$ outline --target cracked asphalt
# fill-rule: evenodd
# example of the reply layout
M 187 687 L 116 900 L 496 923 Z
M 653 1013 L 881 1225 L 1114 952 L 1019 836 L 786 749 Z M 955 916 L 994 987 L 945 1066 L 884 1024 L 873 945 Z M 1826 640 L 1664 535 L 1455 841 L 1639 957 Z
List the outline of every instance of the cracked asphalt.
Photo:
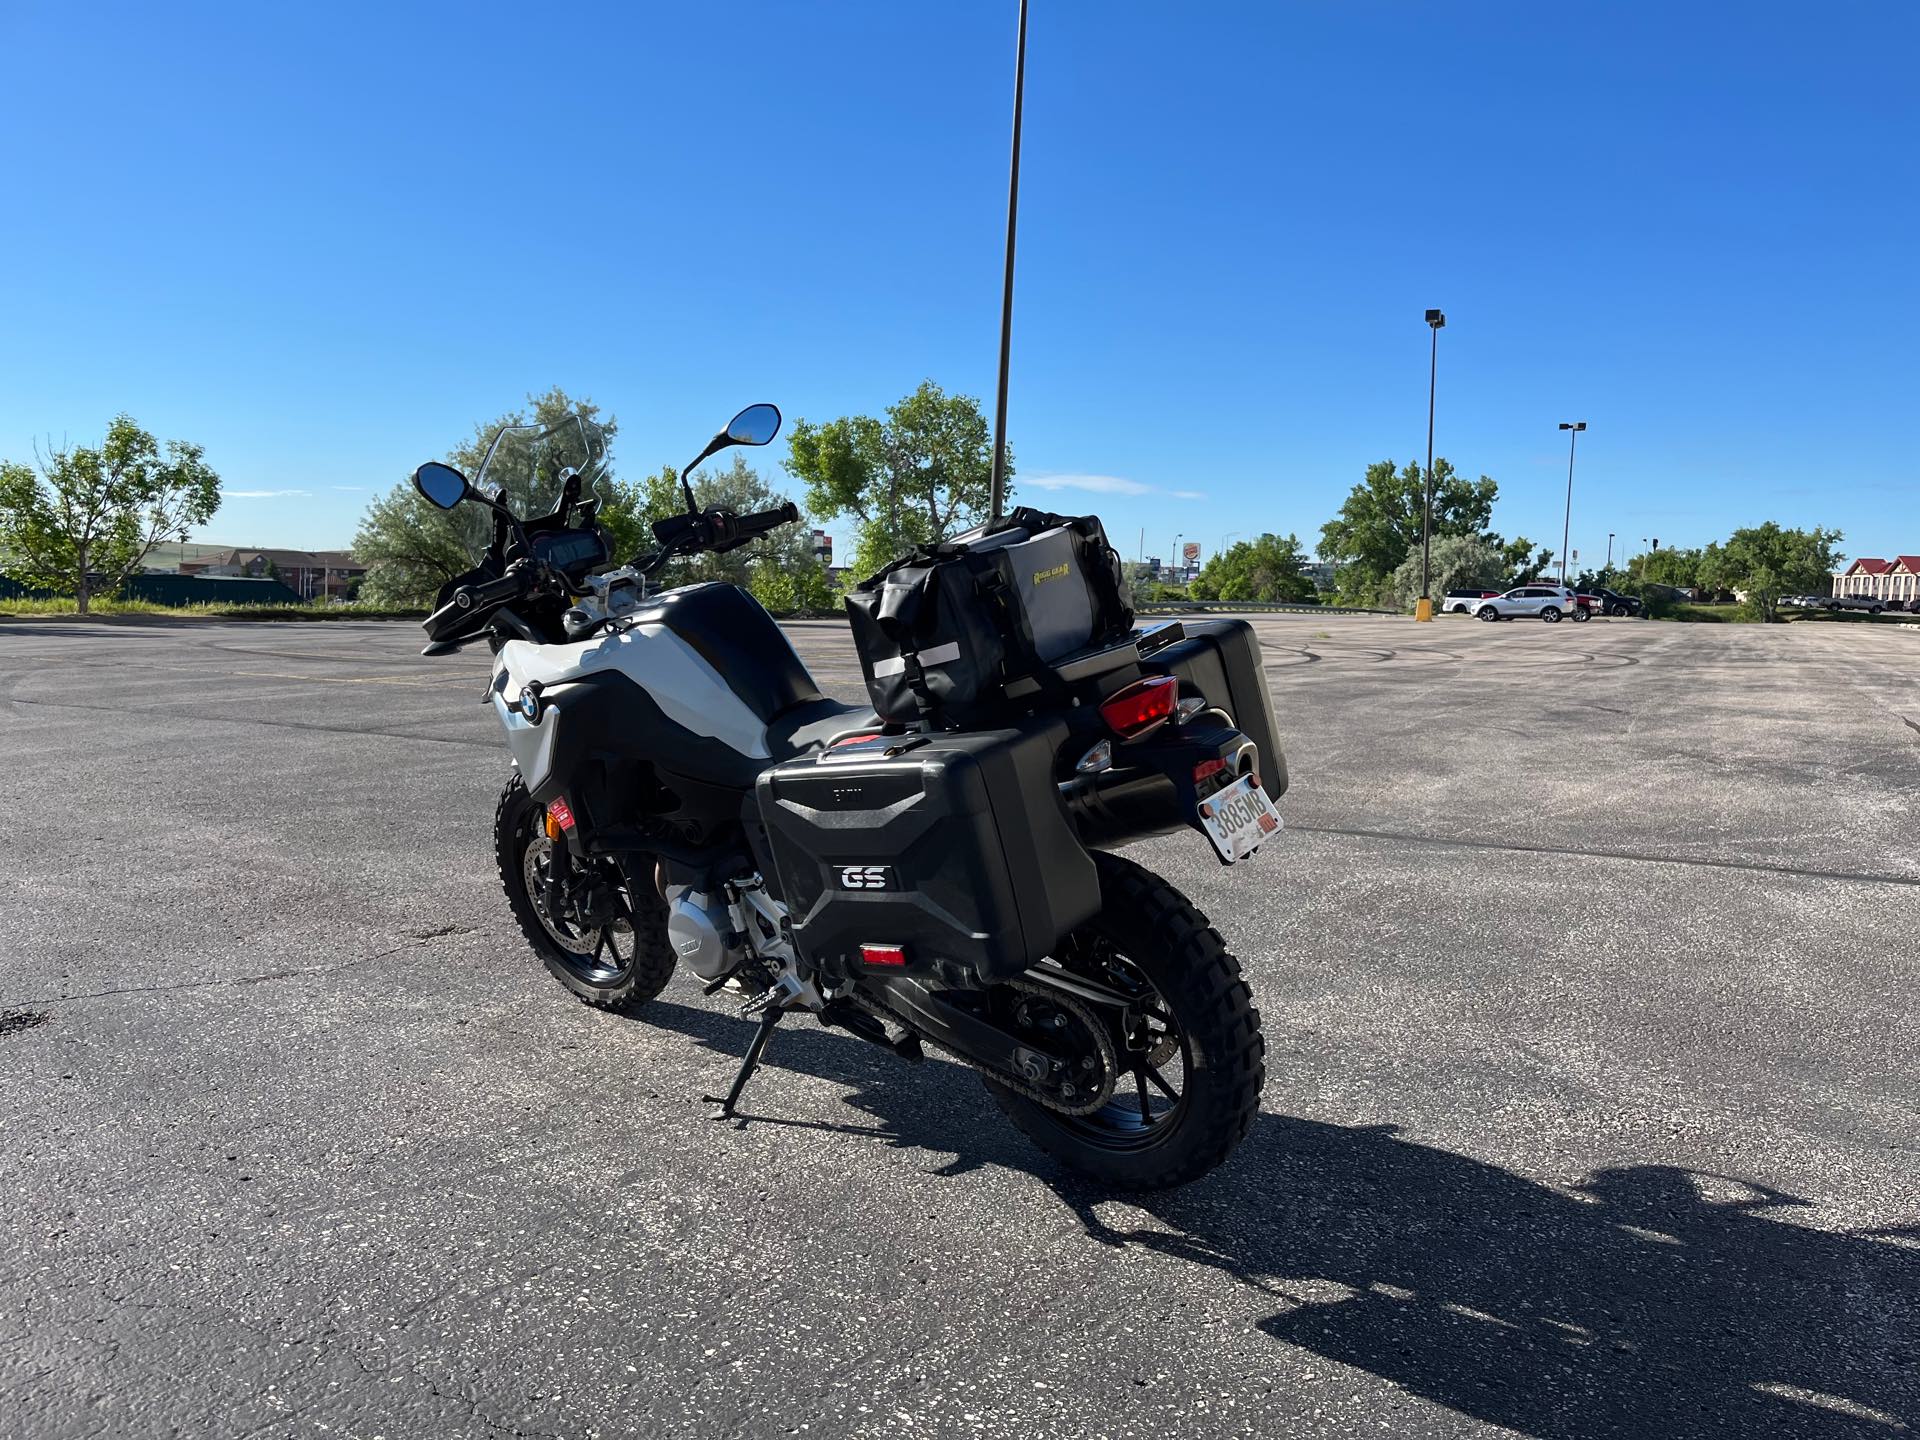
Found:
M 805 1024 L 782 1029 L 733 1129 L 699 1100 L 726 1080 L 750 1028 L 683 979 L 639 1021 L 575 1005 L 525 951 L 500 901 L 487 832 L 507 760 L 480 698 L 485 655 L 424 661 L 412 625 L 0 622 L 5 825 L 0 841 L 0 1433 L 25 1437 L 820 1436 L 1900 1436 L 1920 1428 L 1920 1088 L 1914 1066 L 1920 935 L 1920 633 L 1868 626 L 1496 625 L 1323 616 L 1260 619 L 1293 779 L 1284 842 L 1224 871 L 1196 835 L 1137 847 L 1208 912 L 1246 966 L 1270 1043 L 1263 1115 L 1234 1163 L 1189 1190 L 1121 1202 L 1079 1189 L 1023 1143 L 958 1066 L 917 1066 Z M 844 626 L 791 627 L 826 689 L 859 690 Z

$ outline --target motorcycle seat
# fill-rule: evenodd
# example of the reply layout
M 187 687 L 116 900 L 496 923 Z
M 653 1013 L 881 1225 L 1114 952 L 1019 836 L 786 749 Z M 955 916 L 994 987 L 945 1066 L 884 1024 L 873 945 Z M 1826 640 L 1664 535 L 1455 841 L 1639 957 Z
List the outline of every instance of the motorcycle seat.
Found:
M 848 703 L 823 697 L 798 704 L 782 712 L 766 725 L 767 745 L 773 764 L 822 750 L 841 735 L 866 733 L 880 729 L 882 723 L 871 706 Z

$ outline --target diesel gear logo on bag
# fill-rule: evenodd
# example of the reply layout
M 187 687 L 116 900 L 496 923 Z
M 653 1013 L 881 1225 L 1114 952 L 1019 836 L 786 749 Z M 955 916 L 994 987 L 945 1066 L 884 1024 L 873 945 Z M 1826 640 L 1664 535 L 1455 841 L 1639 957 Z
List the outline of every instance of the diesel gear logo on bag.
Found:
M 1048 580 L 1065 577 L 1069 572 L 1069 566 L 1066 562 L 1051 568 L 1034 572 L 1032 579 L 1036 586 Z

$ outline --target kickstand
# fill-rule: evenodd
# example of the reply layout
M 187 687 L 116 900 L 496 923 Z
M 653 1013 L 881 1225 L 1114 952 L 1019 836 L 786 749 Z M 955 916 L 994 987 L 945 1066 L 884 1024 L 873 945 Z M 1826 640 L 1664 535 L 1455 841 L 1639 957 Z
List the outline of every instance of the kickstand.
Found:
M 717 1118 L 725 1120 L 734 1118 L 736 1104 L 749 1080 L 759 1065 L 767 1045 L 784 1012 L 780 1007 L 771 1005 L 762 1011 L 758 1027 L 742 1061 L 728 1094 L 724 1099 L 709 1095 L 702 1098 L 707 1101 L 720 1103 L 721 1108 Z

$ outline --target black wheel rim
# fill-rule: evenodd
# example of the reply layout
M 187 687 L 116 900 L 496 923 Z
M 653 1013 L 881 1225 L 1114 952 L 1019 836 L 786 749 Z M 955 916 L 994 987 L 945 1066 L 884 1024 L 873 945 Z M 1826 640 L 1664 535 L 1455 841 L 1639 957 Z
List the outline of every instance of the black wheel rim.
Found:
M 1082 1140 L 1112 1151 L 1134 1151 L 1160 1144 L 1179 1126 L 1187 1112 L 1186 1098 L 1193 1071 L 1190 1045 L 1171 1006 L 1140 965 L 1105 940 L 1078 936 L 1061 958 L 1065 968 L 1129 999 L 1125 1006 L 1100 1006 L 1112 1014 L 1112 1038 L 1120 1072 L 1110 1101 L 1098 1110 L 1077 1117 L 1056 1112 L 1055 1119 Z
M 552 843 L 545 833 L 543 812 L 536 806 L 521 845 L 521 872 L 529 903 L 552 944 L 551 957 L 584 985 L 600 988 L 614 988 L 630 977 L 637 954 L 637 936 L 629 914 L 607 925 L 583 929 L 565 917 L 552 914 L 547 903 L 547 882 L 552 862 Z

